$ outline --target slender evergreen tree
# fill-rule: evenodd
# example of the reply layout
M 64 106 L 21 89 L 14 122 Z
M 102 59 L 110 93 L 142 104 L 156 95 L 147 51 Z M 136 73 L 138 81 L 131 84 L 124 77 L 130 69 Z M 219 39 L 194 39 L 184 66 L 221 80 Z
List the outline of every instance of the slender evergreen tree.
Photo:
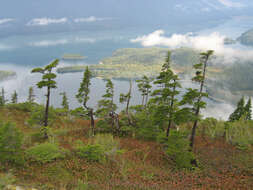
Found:
M 146 107 L 148 100 L 149 96 L 151 92 L 152 85 L 150 84 L 152 81 L 152 79 L 147 77 L 147 76 L 144 75 L 141 79 L 135 81 L 139 84 L 137 85 L 140 92 L 141 92 L 142 98 L 142 106 L 145 106 Z
M 129 84 L 130 84 L 128 93 L 126 94 L 120 94 L 120 103 L 126 103 L 126 110 L 125 110 L 128 120 L 128 124 L 131 125 L 132 125 L 131 117 L 129 111 L 129 107 L 131 98 L 132 90 L 132 81 L 130 80 Z
M 33 103 L 35 100 L 34 90 L 33 87 L 30 87 L 29 89 L 27 101 L 30 103 Z
M 114 102 L 114 86 L 111 80 L 107 78 L 106 83 L 106 92 L 102 97 L 103 99 L 98 102 L 98 108 L 97 113 L 102 117 L 103 117 L 108 120 L 108 118 L 110 118 L 109 121 L 113 130 L 116 131 L 120 130 L 119 129 L 119 125 L 118 114 L 115 112 L 117 108 L 116 104 Z M 116 128 L 115 130 L 115 126 L 116 124 Z
M 94 114 L 94 110 L 93 108 L 88 106 L 87 104 L 90 98 L 89 93 L 90 95 L 90 89 L 92 74 L 88 67 L 89 66 L 87 66 L 84 73 L 82 81 L 80 85 L 80 87 L 76 96 L 76 97 L 80 104 L 81 103 L 83 107 L 90 119 L 90 124 L 92 132 L 92 135 L 96 134 L 95 133 L 95 127 Z
M 171 53 L 169 50 L 164 66 L 163 64 L 162 70 L 159 75 L 154 82 L 154 84 L 158 86 L 158 89 L 154 90 L 152 94 L 153 98 L 150 101 L 156 104 L 156 109 L 155 109 L 157 114 L 155 114 L 156 119 L 159 119 L 159 121 L 163 121 L 168 124 L 167 125 L 166 136 L 168 137 L 170 133 L 171 125 L 172 127 L 173 122 L 176 118 L 177 111 L 179 110 L 179 106 L 178 101 L 176 97 L 179 93 L 180 92 L 176 89 L 181 88 L 181 87 L 178 76 L 174 74 L 172 70 L 171 69 Z
M 244 97 L 242 97 L 237 104 L 237 108 L 235 110 L 229 117 L 229 121 L 231 122 L 238 121 L 245 113 L 245 102 Z M 246 108 L 249 109 L 246 111 L 251 111 L 250 108 L 251 107 Z M 247 102 L 251 104 L 251 100 L 250 102 Z M 248 106 L 250 106 L 249 104 Z
M 59 94 L 62 95 L 62 103 L 61 104 L 63 109 L 69 110 L 69 104 L 68 99 L 66 93 L 67 92 L 64 92 Z
M 210 50 L 206 52 L 199 54 L 201 55 L 200 62 L 199 64 L 195 64 L 194 67 L 196 70 L 196 74 L 194 78 L 193 76 L 193 81 L 198 83 L 200 86 L 199 85 L 199 90 L 188 89 L 188 94 L 185 96 L 188 98 L 192 98 L 193 110 L 194 111 L 195 119 L 192 129 L 190 140 L 190 145 L 191 149 L 193 149 L 196 131 L 196 127 L 197 129 L 199 119 L 200 111 L 203 107 L 204 109 L 206 104 L 202 99 L 203 97 L 207 97 L 209 95 L 208 94 L 204 92 L 204 85 L 206 80 L 206 76 L 208 64 L 209 61 L 211 56 L 213 55 L 214 51 Z
M 0 100 L 0 106 L 4 106 L 5 105 L 7 101 L 5 97 L 5 92 L 4 88 L 1 89 Z
M 13 104 L 17 104 L 18 102 L 18 95 L 16 91 L 17 90 L 15 90 L 11 97 L 11 103 Z
M 247 120 L 252 120 L 252 108 L 251 97 L 249 97 L 248 101 L 245 107 L 246 119 Z
M 31 71 L 33 73 L 41 73 L 42 75 L 42 80 L 37 83 L 38 88 L 40 88 L 40 89 L 45 87 L 47 89 L 46 100 L 46 104 L 44 118 L 44 134 L 45 138 L 48 138 L 47 130 L 48 124 L 48 120 L 50 101 L 51 89 L 53 89 L 57 88 L 55 78 L 57 77 L 56 74 L 53 73 L 53 69 L 58 66 L 59 60 L 57 59 L 55 60 L 46 66 L 42 68 L 36 68 Z

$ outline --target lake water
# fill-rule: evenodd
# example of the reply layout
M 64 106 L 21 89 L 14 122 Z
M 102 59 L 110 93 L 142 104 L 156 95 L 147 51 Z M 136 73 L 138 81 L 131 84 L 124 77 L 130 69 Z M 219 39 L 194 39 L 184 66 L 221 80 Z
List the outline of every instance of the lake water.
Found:
M 28 93 L 28 88 L 35 85 L 40 79 L 40 74 L 30 74 L 32 68 L 45 65 L 55 58 L 60 58 L 67 53 L 80 54 L 88 57 L 82 63 L 91 64 L 97 64 L 102 58 L 111 56 L 112 52 L 119 48 L 140 47 L 140 45 L 131 43 L 130 40 L 139 36 L 152 32 L 157 29 L 150 28 L 148 29 L 129 28 L 129 29 L 109 31 L 93 31 L 95 32 L 85 31 L 47 34 L 41 35 L 33 35 L 29 36 L 25 35 L 16 36 L 0 39 L 0 58 L 1 70 L 12 70 L 17 72 L 17 78 L 2 82 L 0 86 L 5 88 L 9 99 L 14 90 L 17 90 L 19 97 L 19 101 L 26 101 Z M 75 98 L 78 89 L 82 78 L 83 73 L 72 73 L 68 74 L 59 74 L 57 78 L 58 88 L 53 91 L 51 104 L 57 107 L 60 106 L 61 100 L 60 92 L 66 92 L 70 102 L 71 108 L 79 106 Z M 234 19 L 213 28 L 203 29 L 198 33 L 207 33 L 213 31 L 220 32 L 225 35 L 230 30 L 230 37 L 235 38 L 239 33 L 248 29 L 252 26 L 252 21 L 246 20 L 239 22 L 242 25 L 237 25 L 239 19 Z M 233 111 L 233 106 L 224 102 L 218 104 L 209 100 L 207 109 L 202 112 L 206 116 L 213 116 L 219 118 L 227 118 L 229 114 Z M 98 79 L 92 79 L 91 99 L 90 104 L 95 107 L 97 102 L 105 92 L 105 81 Z M 127 81 L 114 81 L 115 87 L 115 100 L 118 100 L 119 94 L 128 92 L 129 84 Z M 137 91 L 137 87 L 134 82 L 133 89 L 133 94 L 132 105 L 140 103 L 141 99 L 140 95 Z M 45 103 L 45 91 L 35 88 L 37 102 L 41 103 Z M 171 29 L 164 29 L 168 34 L 176 32 L 180 33 L 185 32 L 195 32 L 194 27 L 185 31 L 180 30 L 178 26 Z M 186 87 L 193 85 L 187 83 L 183 85 Z M 62 66 L 67 64 L 61 61 Z M 120 109 L 123 106 L 119 105 Z

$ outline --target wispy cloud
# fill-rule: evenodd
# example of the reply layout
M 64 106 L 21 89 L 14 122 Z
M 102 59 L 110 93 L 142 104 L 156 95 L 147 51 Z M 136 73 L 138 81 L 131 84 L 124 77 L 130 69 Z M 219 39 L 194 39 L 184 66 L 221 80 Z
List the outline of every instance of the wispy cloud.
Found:
M 141 36 L 131 40 L 132 43 L 141 43 L 142 46 L 146 47 L 159 46 L 163 46 L 171 48 L 188 47 L 203 51 L 210 50 L 214 50 L 216 55 L 219 55 L 224 57 L 224 63 L 232 63 L 236 60 L 238 59 L 243 60 L 248 60 L 253 59 L 253 51 L 251 50 L 242 50 L 237 48 L 233 48 L 225 45 L 224 42 L 226 36 L 220 34 L 216 32 L 206 35 L 199 35 L 195 36 L 190 33 L 184 35 L 182 34 L 173 34 L 172 36 L 168 37 L 164 36 L 165 32 L 162 30 L 158 30 L 148 35 Z
M 8 51 L 14 49 L 15 47 L 8 45 L 4 44 L 0 44 L 0 51 Z
M 245 5 L 239 2 L 235 2 L 230 0 L 218 0 L 220 3 L 227 7 L 234 8 L 238 8 L 245 7 Z
M 16 19 L 8 18 L 2 18 L 4 19 L 0 19 L 0 25 L 3 24 L 11 22 L 12 22 Z
M 85 22 L 87 23 L 94 22 L 107 20 L 111 20 L 113 18 L 100 18 L 93 16 L 89 16 L 91 17 L 82 18 L 78 18 L 74 19 L 75 24 L 76 23 L 80 23 Z
M 55 46 L 60 45 L 64 45 L 70 42 L 66 39 L 61 39 L 59 40 L 46 40 L 35 42 L 29 43 L 30 46 L 41 47 Z
M 36 18 L 32 20 L 27 23 L 28 26 L 46 26 L 52 24 L 62 24 L 67 22 L 69 20 L 66 17 L 57 19 L 48 18 L 44 17 L 46 18 Z

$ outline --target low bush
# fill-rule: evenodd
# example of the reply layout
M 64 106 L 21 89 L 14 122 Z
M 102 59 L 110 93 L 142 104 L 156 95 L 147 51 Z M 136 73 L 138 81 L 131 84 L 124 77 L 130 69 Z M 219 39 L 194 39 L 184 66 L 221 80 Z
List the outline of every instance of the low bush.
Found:
M 57 144 L 51 143 L 46 142 L 46 143 L 36 145 L 26 150 L 26 158 L 32 161 L 37 162 L 42 164 L 55 161 L 55 160 L 60 158 L 64 158 L 64 150 L 59 148 L 59 147 Z
M 23 134 L 11 123 L 0 123 L 0 162 L 7 163 L 5 162 L 12 163 L 21 164 L 22 160 L 22 152 L 21 148 L 23 140 Z
M 178 169 L 192 169 L 193 167 L 192 162 L 195 158 L 193 153 L 190 151 L 188 150 L 190 149 L 189 144 L 189 140 L 188 140 L 186 135 L 182 133 L 175 131 L 171 131 L 171 135 L 168 137 L 166 153 L 169 157 L 171 159 L 172 159 Z
M 86 146 L 83 142 L 79 141 L 78 140 L 76 147 L 75 147 L 77 155 L 81 158 L 87 159 L 88 161 L 97 162 L 101 162 L 105 160 L 105 153 L 101 145 L 91 144 L 87 144 Z
M 6 173 L 8 174 L 0 174 L 0 190 L 4 190 L 5 189 L 7 185 L 11 185 L 16 182 L 15 176 L 14 176 L 10 173 Z

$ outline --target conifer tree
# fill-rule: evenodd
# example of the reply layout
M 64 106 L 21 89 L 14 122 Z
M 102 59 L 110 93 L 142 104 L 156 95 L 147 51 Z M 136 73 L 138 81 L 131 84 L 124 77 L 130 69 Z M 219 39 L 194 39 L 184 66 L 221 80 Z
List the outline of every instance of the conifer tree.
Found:
M 84 73 L 82 81 L 79 88 L 78 93 L 76 96 L 77 100 L 78 98 L 79 103 L 81 103 L 83 107 L 87 113 L 87 114 L 90 118 L 90 124 L 92 132 L 92 135 L 96 134 L 95 133 L 95 128 L 94 113 L 94 109 L 88 106 L 87 104 L 90 98 L 89 95 L 90 91 L 91 79 L 92 75 L 90 70 L 89 70 L 88 66 L 87 66 Z
M 29 103 L 33 103 L 35 101 L 35 97 L 33 87 L 30 87 L 29 90 L 29 92 L 27 100 Z
M 245 101 L 243 96 L 239 101 L 237 105 L 237 107 L 233 113 L 229 116 L 229 121 L 231 122 L 238 121 L 245 113 Z M 248 109 L 249 112 L 250 110 L 250 108 L 246 108 Z M 251 105 L 251 102 L 247 102 L 250 103 Z
M 42 80 L 37 83 L 38 88 L 47 88 L 46 100 L 46 104 L 44 118 L 44 134 L 45 138 L 48 138 L 47 130 L 48 124 L 48 120 L 50 101 L 51 89 L 53 89 L 57 88 L 55 78 L 57 77 L 56 74 L 53 73 L 53 69 L 58 66 L 59 60 L 57 59 L 55 60 L 46 66 L 42 68 L 36 68 L 31 71 L 33 73 L 41 73 L 42 75 Z
M 200 54 L 200 62 L 199 64 L 195 64 L 194 67 L 196 70 L 196 74 L 193 78 L 192 80 L 200 85 L 199 90 L 195 89 L 196 90 L 190 89 L 188 89 L 188 93 L 186 94 L 185 99 L 187 96 L 189 104 L 189 100 L 193 106 L 193 108 L 195 119 L 192 129 L 190 140 L 190 145 L 191 149 L 193 149 L 196 130 L 198 123 L 199 119 L 200 111 L 203 107 L 204 109 L 206 104 L 202 99 L 203 97 L 207 97 L 209 95 L 208 94 L 204 92 L 204 86 L 206 78 L 207 69 L 209 60 L 212 55 L 213 55 L 214 51 L 210 50 L 206 51 L 208 52 L 204 52 Z
M 67 97 L 66 92 L 61 93 L 59 94 L 62 95 L 62 103 L 61 104 L 63 109 L 69 110 L 69 103 Z
M 180 92 L 176 89 L 181 87 L 181 85 L 180 85 L 178 76 L 174 74 L 172 70 L 171 69 L 171 53 L 169 50 L 166 60 L 165 64 L 162 66 L 162 70 L 159 75 L 154 82 L 154 84 L 158 85 L 158 89 L 154 90 L 152 94 L 153 98 L 152 97 L 151 102 L 156 104 L 156 113 L 157 111 L 158 115 L 154 116 L 161 121 L 163 120 L 167 123 L 168 121 L 166 135 L 168 138 L 173 121 L 174 119 L 175 121 L 177 112 L 179 109 L 178 101 L 176 97 L 179 93 Z M 159 114 L 160 117 L 158 117 Z
M 98 102 L 98 109 L 97 111 L 98 115 L 99 115 L 105 118 L 110 118 L 110 121 L 109 121 L 113 130 L 115 129 L 115 123 L 117 128 L 116 130 L 120 129 L 119 128 L 118 118 L 118 114 L 115 112 L 117 108 L 116 104 L 114 102 L 114 86 L 111 80 L 109 79 L 107 79 L 106 82 L 106 92 L 102 97 L 103 99 Z
M 127 94 L 120 94 L 120 103 L 126 103 L 126 110 L 125 110 L 128 120 L 128 124 L 131 125 L 132 125 L 132 122 L 130 117 L 129 108 L 131 98 L 132 90 L 132 83 L 131 79 L 129 83 L 130 85 L 129 90 Z
M 5 105 L 7 101 L 5 97 L 5 92 L 4 88 L 2 88 L 0 96 L 0 106 L 4 106 Z
M 11 103 L 13 104 L 17 104 L 18 102 L 18 95 L 16 91 L 17 90 L 15 90 L 11 97 Z
M 246 119 L 247 120 L 252 120 L 252 108 L 251 97 L 249 97 L 249 99 L 245 107 Z
M 135 81 L 139 84 L 137 85 L 140 92 L 141 92 L 142 98 L 142 106 L 145 106 L 146 107 L 150 93 L 151 93 L 151 89 L 152 87 L 150 83 L 152 82 L 152 79 L 147 77 L 147 76 L 144 75 L 141 79 Z

